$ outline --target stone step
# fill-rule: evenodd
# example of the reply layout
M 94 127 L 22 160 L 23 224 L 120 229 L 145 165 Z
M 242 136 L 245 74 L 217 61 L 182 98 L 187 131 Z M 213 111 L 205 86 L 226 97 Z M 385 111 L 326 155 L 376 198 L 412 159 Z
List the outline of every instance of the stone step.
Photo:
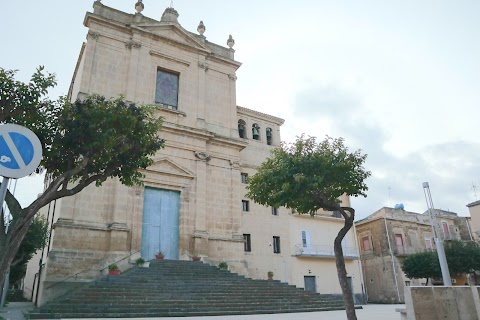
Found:
M 198 262 L 163 260 L 151 261 L 150 268 L 134 268 L 117 276 L 108 276 L 44 306 L 32 312 L 30 318 L 35 319 L 120 317 L 125 318 L 138 317 L 142 318 L 153 317 L 161 317 L 256 314 L 318 311 L 343 309 L 343 301 L 330 295 L 311 293 L 279 281 L 255 280 L 248 278 Z
M 147 312 L 129 313 L 82 313 L 55 313 L 51 314 L 47 313 L 44 314 L 40 313 L 30 313 L 30 319 L 51 319 L 74 318 L 147 318 L 170 317 L 191 317 L 233 315 L 242 315 L 265 314 L 288 313 L 315 312 L 326 311 L 343 310 L 343 307 L 338 308 L 334 307 L 320 307 L 314 308 L 306 308 L 288 309 L 276 308 L 261 310 L 239 310 L 225 311 L 227 310 L 185 312 L 181 311 L 173 311 L 166 313 Z
M 209 302 L 197 303 L 172 303 L 168 305 L 164 305 L 148 303 L 144 304 L 132 303 L 125 302 L 120 305 L 109 303 L 93 303 L 74 305 L 53 305 L 48 309 L 44 309 L 44 312 L 72 313 L 97 312 L 105 311 L 114 312 L 126 311 L 127 312 L 135 310 L 135 309 L 146 310 L 168 311 L 173 309 L 178 310 L 214 310 L 220 308 L 223 310 L 238 309 L 254 309 L 258 310 L 263 309 L 268 309 L 272 307 L 272 303 L 269 301 L 261 302 L 257 302 L 219 303 L 221 302 L 213 303 Z M 315 307 L 315 303 L 293 302 L 284 302 L 275 304 L 276 306 L 284 308 L 301 307 Z M 330 303 L 328 304 L 322 304 L 322 307 L 341 307 L 341 303 Z

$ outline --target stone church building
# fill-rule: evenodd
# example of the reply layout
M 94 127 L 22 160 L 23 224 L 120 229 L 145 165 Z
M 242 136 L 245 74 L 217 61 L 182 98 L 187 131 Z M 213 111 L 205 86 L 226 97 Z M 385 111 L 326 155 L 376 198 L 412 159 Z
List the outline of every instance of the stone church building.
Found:
M 289 209 L 264 207 L 245 197 L 246 178 L 255 174 L 256 169 L 281 142 L 280 129 L 285 120 L 236 105 L 236 71 L 242 64 L 234 59 L 233 38 L 228 36 L 227 47 L 209 42 L 203 34 L 205 27 L 201 21 L 196 33 L 189 32 L 179 24 L 177 11 L 168 7 L 159 20 L 143 16 L 140 6 L 135 14 L 122 12 L 94 1 L 93 13 L 86 13 L 84 24 L 88 29 L 87 41 L 82 46 L 69 91 L 71 101 L 95 93 L 110 97 L 124 96 L 126 100 L 141 104 L 156 104 L 159 108 L 158 115 L 165 119 L 160 135 L 167 145 L 154 156 L 154 164 L 144 171 L 144 187 L 126 187 L 117 180 L 108 180 L 100 187 L 91 186 L 74 196 L 58 200 L 45 209 L 44 214 L 54 223 L 51 244 L 30 263 L 25 283 L 25 296 L 38 297 L 39 305 L 78 284 L 105 275 L 108 264 L 116 262 L 124 271 L 139 257 L 149 260 L 159 251 L 165 253 L 167 259 L 189 259 L 197 254 L 206 263 L 216 264 L 225 260 L 231 270 L 252 278 L 267 279 L 267 271 L 272 271 L 275 279 L 322 293 L 340 294 L 333 250 L 333 240 L 344 221 L 330 212 L 323 212 L 315 218 L 300 216 Z M 364 288 L 354 232 L 349 232 L 344 242 L 347 270 L 351 287 L 358 303 L 363 301 Z M 350 200 L 344 197 L 343 202 L 347 206 Z

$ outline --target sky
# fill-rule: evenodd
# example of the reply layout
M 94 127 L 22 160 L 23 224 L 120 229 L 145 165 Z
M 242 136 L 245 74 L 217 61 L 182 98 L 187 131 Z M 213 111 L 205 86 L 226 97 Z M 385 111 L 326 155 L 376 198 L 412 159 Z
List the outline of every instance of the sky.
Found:
M 277 116 L 286 120 L 281 129 L 282 141 L 292 141 L 302 133 L 322 139 L 326 136 L 343 137 L 351 150 L 362 149 L 368 156 L 365 167 L 373 173 L 366 182 L 369 188 L 366 198 L 352 198 L 358 220 L 383 207 L 402 203 L 407 211 L 424 212 L 427 208 L 421 182 L 428 181 L 435 208 L 453 211 L 462 216 L 469 215 L 465 205 L 480 198 L 480 138 L 479 132 L 480 100 L 480 2 L 468 1 L 423 0 L 387 1 L 380 0 L 348 1 L 304 0 L 294 1 L 197 1 L 173 0 L 173 6 L 178 12 L 180 25 L 194 33 L 200 20 L 205 23 L 207 40 L 225 46 L 229 33 L 235 40 L 235 59 L 243 64 L 237 72 L 237 105 Z M 92 11 L 93 1 L 48 1 L 18 0 L 0 18 L 0 67 L 19 70 L 17 79 L 27 81 L 37 66 L 44 65 L 46 70 L 57 75 L 58 85 L 48 94 L 53 98 L 67 93 L 82 42 L 86 39 L 87 30 L 83 25 L 85 11 Z M 28 205 L 42 189 L 41 177 L 19 179 L 16 192 L 23 206 Z M 145 8 L 142 14 L 158 20 L 171 0 L 144 0 Z M 134 0 L 102 0 L 102 4 L 134 14 Z

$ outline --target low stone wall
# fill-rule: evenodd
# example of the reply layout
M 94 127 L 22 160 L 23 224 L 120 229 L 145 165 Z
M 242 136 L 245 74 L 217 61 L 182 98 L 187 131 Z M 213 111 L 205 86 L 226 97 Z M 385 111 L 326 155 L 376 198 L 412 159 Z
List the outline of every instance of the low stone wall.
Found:
M 436 286 L 423 286 L 419 287 L 405 287 L 405 294 L 406 314 L 408 320 L 434 320 L 438 319 L 461 320 L 480 320 L 480 304 L 479 293 L 480 287 L 476 286 L 456 286 L 452 287 Z

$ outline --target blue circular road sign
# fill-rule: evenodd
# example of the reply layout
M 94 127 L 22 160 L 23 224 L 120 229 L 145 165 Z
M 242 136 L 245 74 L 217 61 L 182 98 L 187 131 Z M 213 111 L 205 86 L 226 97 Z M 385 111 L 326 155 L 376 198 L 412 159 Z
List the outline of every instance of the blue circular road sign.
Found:
M 42 146 L 37 136 L 30 130 L 22 126 L 14 124 L 4 124 L 0 126 L 0 175 L 10 178 L 20 178 L 26 176 L 34 171 L 40 163 L 42 156 Z

